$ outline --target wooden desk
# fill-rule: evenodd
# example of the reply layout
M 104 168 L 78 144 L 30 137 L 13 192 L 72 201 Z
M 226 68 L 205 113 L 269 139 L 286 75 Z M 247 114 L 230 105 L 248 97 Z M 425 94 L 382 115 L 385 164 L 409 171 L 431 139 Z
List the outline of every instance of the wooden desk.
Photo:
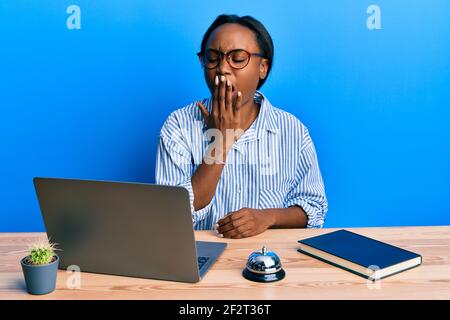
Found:
M 270 230 L 256 237 L 236 240 L 217 238 L 212 232 L 206 231 L 196 232 L 196 240 L 225 241 L 229 243 L 227 249 L 201 282 L 192 284 L 85 273 L 81 273 L 81 289 L 68 289 L 65 284 L 69 275 L 63 270 L 58 270 L 57 288 L 53 293 L 42 296 L 33 296 L 26 293 L 21 267 L 19 262 L 29 241 L 44 234 L 38 233 L 0 233 L 0 299 L 450 299 L 450 226 L 434 227 L 349 228 L 349 230 L 390 243 L 422 255 L 424 264 L 416 268 L 381 280 L 378 288 L 363 278 L 297 252 L 298 247 L 297 240 L 333 231 L 337 229 L 298 229 Z M 282 281 L 266 284 L 251 282 L 242 277 L 241 273 L 249 254 L 256 249 L 260 249 L 263 244 L 267 245 L 269 250 L 273 250 L 280 256 L 287 275 Z

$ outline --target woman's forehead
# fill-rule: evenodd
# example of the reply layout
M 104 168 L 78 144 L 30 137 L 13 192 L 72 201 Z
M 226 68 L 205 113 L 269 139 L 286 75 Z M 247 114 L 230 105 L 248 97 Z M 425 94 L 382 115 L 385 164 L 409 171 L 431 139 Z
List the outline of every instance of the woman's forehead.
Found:
M 216 28 L 211 34 L 206 44 L 206 49 L 216 49 L 220 50 L 224 52 L 234 49 L 244 49 L 250 51 L 258 50 L 258 45 L 255 38 L 253 31 L 245 27 L 238 24 L 232 23 L 227 23 Z

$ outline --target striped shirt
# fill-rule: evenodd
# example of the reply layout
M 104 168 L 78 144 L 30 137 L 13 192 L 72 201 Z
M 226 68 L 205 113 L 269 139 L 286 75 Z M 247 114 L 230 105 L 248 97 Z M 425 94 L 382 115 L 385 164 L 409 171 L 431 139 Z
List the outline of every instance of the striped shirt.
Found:
M 254 99 L 260 106 L 259 114 L 253 123 L 235 143 L 228 153 L 224 167 L 213 197 L 209 204 L 198 210 L 193 209 L 194 195 L 191 182 L 191 178 L 201 163 L 212 138 L 207 134 L 208 128 L 198 107 L 195 102 L 171 113 L 161 128 L 157 153 L 155 176 L 157 184 L 181 186 L 185 187 L 189 193 L 193 225 L 196 230 L 212 229 L 215 223 L 227 214 L 245 207 L 258 209 L 271 208 L 286 208 L 292 206 L 299 206 L 307 213 L 307 227 L 323 227 L 328 205 L 314 145 L 307 128 L 294 115 L 273 106 L 261 92 L 256 91 Z M 211 114 L 212 108 L 212 96 L 201 101 Z

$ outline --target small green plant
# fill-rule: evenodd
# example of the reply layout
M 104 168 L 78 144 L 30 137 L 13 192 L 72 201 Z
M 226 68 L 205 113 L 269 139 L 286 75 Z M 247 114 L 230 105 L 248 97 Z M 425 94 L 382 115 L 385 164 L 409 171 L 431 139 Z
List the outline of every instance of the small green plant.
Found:
M 34 265 L 42 265 L 51 263 L 55 255 L 56 245 L 55 243 L 51 243 L 48 239 L 43 239 L 29 245 L 29 254 L 27 262 Z

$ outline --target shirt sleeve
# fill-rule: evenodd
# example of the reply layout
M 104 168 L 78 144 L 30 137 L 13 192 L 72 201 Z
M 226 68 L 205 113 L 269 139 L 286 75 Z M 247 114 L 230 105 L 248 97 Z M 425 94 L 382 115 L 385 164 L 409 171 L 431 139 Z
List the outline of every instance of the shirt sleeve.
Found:
M 190 203 L 193 225 L 206 218 L 210 212 L 214 202 L 214 197 L 207 206 L 196 211 L 194 208 L 194 195 L 191 180 L 193 168 L 194 167 L 191 153 L 188 149 L 186 142 L 183 137 L 183 132 L 177 126 L 172 114 L 165 123 L 161 131 L 157 151 L 155 171 L 155 179 L 157 184 L 177 186 L 181 186 L 187 189 L 189 193 Z
M 304 141 L 300 153 L 300 159 L 296 172 L 296 179 L 294 186 L 289 192 L 286 200 L 285 207 L 299 206 L 304 210 L 307 215 L 307 228 L 322 228 L 325 221 L 326 214 L 328 209 L 328 205 L 323 182 L 318 163 L 316 151 L 313 143 L 309 135 L 307 128 L 305 126 L 304 131 Z

